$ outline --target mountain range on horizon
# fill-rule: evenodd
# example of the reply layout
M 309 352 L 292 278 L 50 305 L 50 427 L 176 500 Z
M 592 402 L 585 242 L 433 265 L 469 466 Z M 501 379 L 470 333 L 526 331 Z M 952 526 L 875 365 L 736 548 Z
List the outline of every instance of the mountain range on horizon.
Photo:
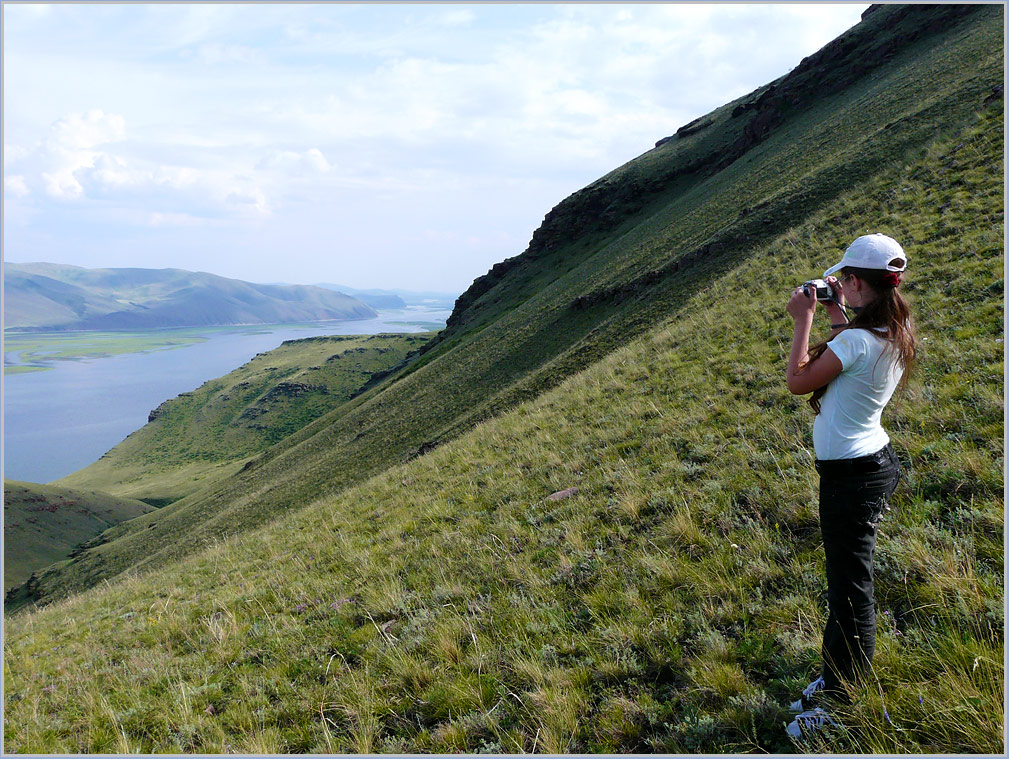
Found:
M 149 329 L 171 327 L 247 325 L 376 318 L 377 312 L 359 299 L 325 287 L 257 284 L 206 273 L 172 269 L 120 268 L 92 269 L 62 264 L 4 262 L 4 331 Z
M 434 306 L 443 305 L 451 309 L 460 292 L 423 290 L 408 290 L 400 288 L 383 289 L 379 288 L 360 289 L 332 283 L 316 283 L 317 286 L 331 289 L 352 295 L 377 308 L 399 308 L 411 305 L 419 305 Z
M 91 465 L 51 485 L 78 493 L 105 493 L 158 508 L 109 527 L 7 591 L 5 606 L 5 749 L 18 752 L 479 753 L 1004 753 L 1004 7 L 987 4 L 872 5 L 857 24 L 781 77 L 656 140 L 656 146 L 563 200 L 547 213 L 524 251 L 493 266 L 457 298 L 446 327 L 435 334 L 293 341 L 154 410 L 148 425 Z M 876 571 L 879 630 L 873 676 L 834 714 L 844 728 L 793 743 L 785 734 L 789 703 L 815 673 L 824 621 L 823 554 L 816 509 L 810 410 L 782 380 L 792 326 L 784 307 L 792 288 L 832 264 L 855 236 L 877 230 L 902 241 L 910 262 L 904 283 L 922 340 L 917 370 L 883 420 L 906 472 L 879 536 Z M 46 517 L 45 501 L 30 500 L 32 519 Z

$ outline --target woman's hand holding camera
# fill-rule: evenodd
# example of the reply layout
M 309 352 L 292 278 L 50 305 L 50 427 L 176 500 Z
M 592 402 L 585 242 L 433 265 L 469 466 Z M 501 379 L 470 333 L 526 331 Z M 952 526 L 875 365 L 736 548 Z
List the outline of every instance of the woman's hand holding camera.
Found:
M 802 318 L 806 318 L 811 322 L 814 311 L 816 307 L 817 301 L 813 292 L 805 292 L 802 286 L 795 288 L 790 299 L 787 304 L 786 309 L 789 314 L 797 321 Z
M 833 290 L 835 298 L 829 301 L 818 301 L 812 290 L 804 290 L 803 286 L 798 287 L 794 290 L 786 308 L 789 314 L 795 319 L 802 317 L 812 317 L 818 302 L 824 307 L 833 323 L 847 321 L 843 307 L 846 303 L 840 281 L 836 277 L 828 276 L 824 280 Z
M 848 321 L 843 308 L 846 302 L 841 283 L 836 277 L 828 276 L 824 279 L 831 287 L 835 295 L 835 299 L 829 302 L 824 302 L 823 304 L 830 318 L 832 323 L 842 323 Z

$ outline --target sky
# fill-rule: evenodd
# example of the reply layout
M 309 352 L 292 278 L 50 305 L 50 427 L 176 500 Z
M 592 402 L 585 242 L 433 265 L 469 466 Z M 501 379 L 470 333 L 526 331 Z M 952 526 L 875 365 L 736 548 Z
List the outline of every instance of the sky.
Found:
M 460 292 L 498 261 L 521 253 L 548 211 L 567 196 L 644 152 L 688 122 L 781 76 L 858 21 L 868 3 L 572 3 L 241 3 L 53 4 L 3 3 L 3 253 L 5 262 L 47 261 L 89 267 L 182 268 L 256 282 L 337 283 L 352 287 Z

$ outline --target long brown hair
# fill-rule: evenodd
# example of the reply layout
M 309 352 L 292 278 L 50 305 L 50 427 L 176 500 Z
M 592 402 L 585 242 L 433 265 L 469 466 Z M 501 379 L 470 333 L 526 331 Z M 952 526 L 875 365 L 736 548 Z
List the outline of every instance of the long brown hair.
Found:
M 851 274 L 866 282 L 877 296 L 856 313 L 854 317 L 843 329 L 862 328 L 885 328 L 886 332 L 874 333 L 890 343 L 889 350 L 893 351 L 903 371 L 898 387 L 902 392 L 906 387 L 909 375 L 914 365 L 918 342 L 909 306 L 897 289 L 901 275 L 883 270 L 846 267 L 842 270 L 845 275 Z M 820 413 L 820 401 L 830 383 L 814 391 L 808 402 L 816 414 Z M 820 356 L 828 346 L 826 340 L 809 349 L 806 367 Z

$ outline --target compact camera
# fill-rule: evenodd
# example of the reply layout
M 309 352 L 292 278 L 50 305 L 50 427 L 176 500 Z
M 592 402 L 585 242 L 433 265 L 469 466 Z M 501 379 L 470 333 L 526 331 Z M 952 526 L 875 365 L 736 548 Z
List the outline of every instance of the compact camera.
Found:
M 820 279 L 815 279 L 803 283 L 802 288 L 805 295 L 809 297 L 811 293 L 814 293 L 817 301 L 822 302 L 832 302 L 836 299 L 834 291 L 830 284 Z

